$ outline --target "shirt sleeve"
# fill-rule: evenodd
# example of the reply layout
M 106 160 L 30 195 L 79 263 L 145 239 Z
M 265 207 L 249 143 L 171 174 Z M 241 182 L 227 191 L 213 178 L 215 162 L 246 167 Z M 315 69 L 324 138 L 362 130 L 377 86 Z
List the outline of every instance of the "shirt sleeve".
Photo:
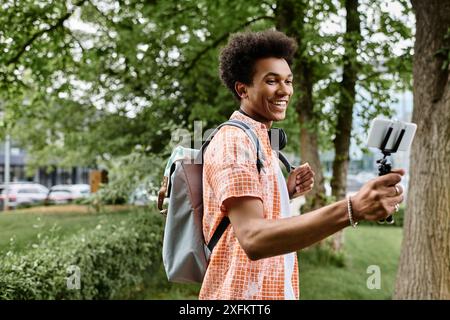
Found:
M 239 128 L 227 126 L 222 128 L 214 137 L 204 154 L 204 172 L 206 181 L 210 186 L 220 205 L 221 211 L 227 211 L 222 202 L 232 197 L 242 197 L 246 196 L 259 198 L 263 201 L 261 184 L 256 164 L 257 159 L 255 146 L 245 132 Z

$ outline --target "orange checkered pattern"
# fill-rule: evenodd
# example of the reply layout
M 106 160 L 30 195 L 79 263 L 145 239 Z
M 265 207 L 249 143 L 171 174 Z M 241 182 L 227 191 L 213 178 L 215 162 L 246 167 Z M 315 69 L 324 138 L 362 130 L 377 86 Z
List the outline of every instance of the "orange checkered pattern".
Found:
M 230 197 L 239 197 L 248 196 L 262 199 L 265 219 L 277 219 L 281 218 L 280 207 L 280 196 L 277 180 L 277 172 L 279 164 L 275 154 L 271 149 L 266 127 L 262 124 L 236 111 L 229 119 L 238 119 L 250 125 L 260 140 L 265 157 L 264 170 L 258 173 L 256 165 L 256 149 L 244 131 L 239 128 L 228 126 L 221 128 L 209 145 L 204 155 L 203 184 L 203 196 L 204 206 L 203 229 L 205 238 L 208 243 L 216 228 L 228 211 L 222 203 Z M 228 300 L 237 299 L 284 299 L 284 259 L 283 255 L 252 261 L 246 255 L 234 234 L 233 227 L 229 225 L 211 254 L 210 262 L 200 292 L 199 299 L 224 299 Z M 295 259 L 294 271 L 291 279 L 296 299 L 299 298 L 297 257 Z

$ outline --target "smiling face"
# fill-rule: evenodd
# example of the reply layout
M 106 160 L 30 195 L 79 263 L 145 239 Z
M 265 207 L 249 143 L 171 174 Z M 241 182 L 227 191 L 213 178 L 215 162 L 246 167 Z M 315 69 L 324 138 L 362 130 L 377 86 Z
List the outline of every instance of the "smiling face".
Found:
M 293 78 L 291 70 L 286 60 L 277 58 L 264 58 L 256 61 L 254 68 L 255 72 L 253 78 L 253 84 L 247 85 L 236 81 L 235 88 L 241 98 L 241 108 L 254 119 L 265 124 L 269 129 L 274 121 L 280 121 L 284 119 L 289 101 L 293 93 L 292 78 Z

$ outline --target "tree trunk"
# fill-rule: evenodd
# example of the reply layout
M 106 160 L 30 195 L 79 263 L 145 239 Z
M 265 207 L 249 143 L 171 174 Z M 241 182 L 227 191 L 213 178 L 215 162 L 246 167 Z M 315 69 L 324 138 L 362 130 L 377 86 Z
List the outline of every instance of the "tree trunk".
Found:
M 358 0 L 345 0 L 346 13 L 346 32 L 344 38 L 345 53 L 343 59 L 343 76 L 341 84 L 340 98 L 337 107 L 337 117 L 336 134 L 334 142 L 335 157 L 333 163 L 333 176 L 331 181 L 332 193 L 336 200 L 344 199 L 346 194 L 349 154 L 352 125 L 353 106 L 354 106 L 356 93 L 355 88 L 357 77 L 358 68 L 356 59 L 358 46 L 361 35 L 360 24 L 360 17 L 358 11 Z M 340 231 L 333 235 L 332 248 L 336 251 L 340 251 L 344 240 L 343 231 Z
M 296 105 L 296 110 L 298 114 L 298 118 L 301 129 L 300 132 L 300 152 L 303 162 L 308 162 L 315 173 L 314 182 L 314 186 L 310 193 L 306 196 L 306 202 L 303 208 L 305 212 L 323 207 L 326 203 L 325 194 L 324 177 L 322 171 L 319 155 L 318 134 L 317 127 L 312 128 L 308 127 L 308 124 L 314 121 L 313 108 L 314 107 L 312 95 L 312 89 L 313 83 L 311 80 L 312 71 L 307 64 L 300 64 L 296 69 L 296 74 L 299 74 L 301 77 L 299 85 L 299 89 L 302 93 Z
M 313 100 L 313 96 L 314 72 L 312 64 L 304 53 L 306 46 L 303 39 L 304 29 L 304 19 L 308 4 L 303 1 L 291 0 L 278 0 L 276 10 L 276 25 L 277 29 L 296 39 L 298 43 L 298 50 L 295 58 L 293 72 L 295 80 L 295 89 L 299 94 L 299 98 L 295 107 L 297 112 L 299 124 L 301 129 L 300 134 L 300 153 L 302 162 L 308 162 L 315 172 L 315 182 L 313 190 L 308 194 L 306 203 L 304 206 L 304 211 L 310 211 L 325 205 L 325 194 L 324 179 L 320 163 L 318 137 L 317 127 L 310 128 L 310 124 L 315 121 L 313 109 L 314 105 Z
M 414 79 L 414 103 L 413 120 L 417 125 L 415 140 L 412 146 L 409 189 L 408 194 L 402 248 L 394 298 L 399 299 L 450 299 L 450 138 L 450 84 L 448 63 L 450 46 L 450 0 L 435 0 L 425 1 L 413 0 L 412 3 L 416 18 L 416 37 L 414 49 L 413 75 Z

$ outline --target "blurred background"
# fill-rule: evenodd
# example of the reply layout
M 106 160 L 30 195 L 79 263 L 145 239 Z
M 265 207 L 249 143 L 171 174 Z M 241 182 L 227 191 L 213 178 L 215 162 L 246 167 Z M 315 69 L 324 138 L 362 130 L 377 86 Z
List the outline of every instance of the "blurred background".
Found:
M 299 199 L 292 209 L 294 215 L 312 210 L 356 192 L 366 182 L 377 175 L 376 161 L 382 153 L 365 145 L 371 120 L 380 117 L 411 121 L 413 107 L 412 88 L 412 66 L 415 20 L 410 1 L 326 0 L 297 1 L 287 0 L 184 0 L 180 1 L 136 0 L 78 0 L 56 1 L 34 0 L 8 1 L 1 1 L 0 25 L 0 170 L 0 254 L 5 256 L 0 277 L 0 298 L 50 299 L 131 298 L 165 299 L 196 298 L 199 286 L 168 284 L 162 268 L 160 253 L 164 220 L 156 209 L 155 203 L 166 163 L 174 147 L 179 144 L 176 133 L 183 128 L 191 133 L 190 146 L 194 146 L 194 121 L 201 121 L 203 132 L 225 121 L 238 106 L 231 93 L 221 84 L 218 73 L 218 55 L 232 33 L 248 30 L 278 29 L 295 38 L 300 46 L 293 67 L 295 92 L 285 120 L 274 125 L 286 129 L 289 144 L 284 151 L 296 166 L 308 161 L 316 172 L 315 188 L 308 197 Z M 343 233 L 301 253 L 300 264 L 302 296 L 307 299 L 390 299 L 392 295 L 401 242 L 402 209 L 394 226 L 367 224 L 344 240 Z M 81 289 L 71 290 L 66 287 L 68 265 L 78 265 L 86 275 Z M 367 267 L 373 264 L 381 265 L 383 272 L 381 289 L 371 290 L 366 286 Z M 393 166 L 407 169 L 407 174 L 402 182 L 407 192 L 409 152 L 399 153 L 393 157 Z M 14 273 L 19 264 L 23 270 L 21 276 Z M 89 270 L 98 270 L 94 277 Z M 55 252 L 65 252 L 56 258 Z

